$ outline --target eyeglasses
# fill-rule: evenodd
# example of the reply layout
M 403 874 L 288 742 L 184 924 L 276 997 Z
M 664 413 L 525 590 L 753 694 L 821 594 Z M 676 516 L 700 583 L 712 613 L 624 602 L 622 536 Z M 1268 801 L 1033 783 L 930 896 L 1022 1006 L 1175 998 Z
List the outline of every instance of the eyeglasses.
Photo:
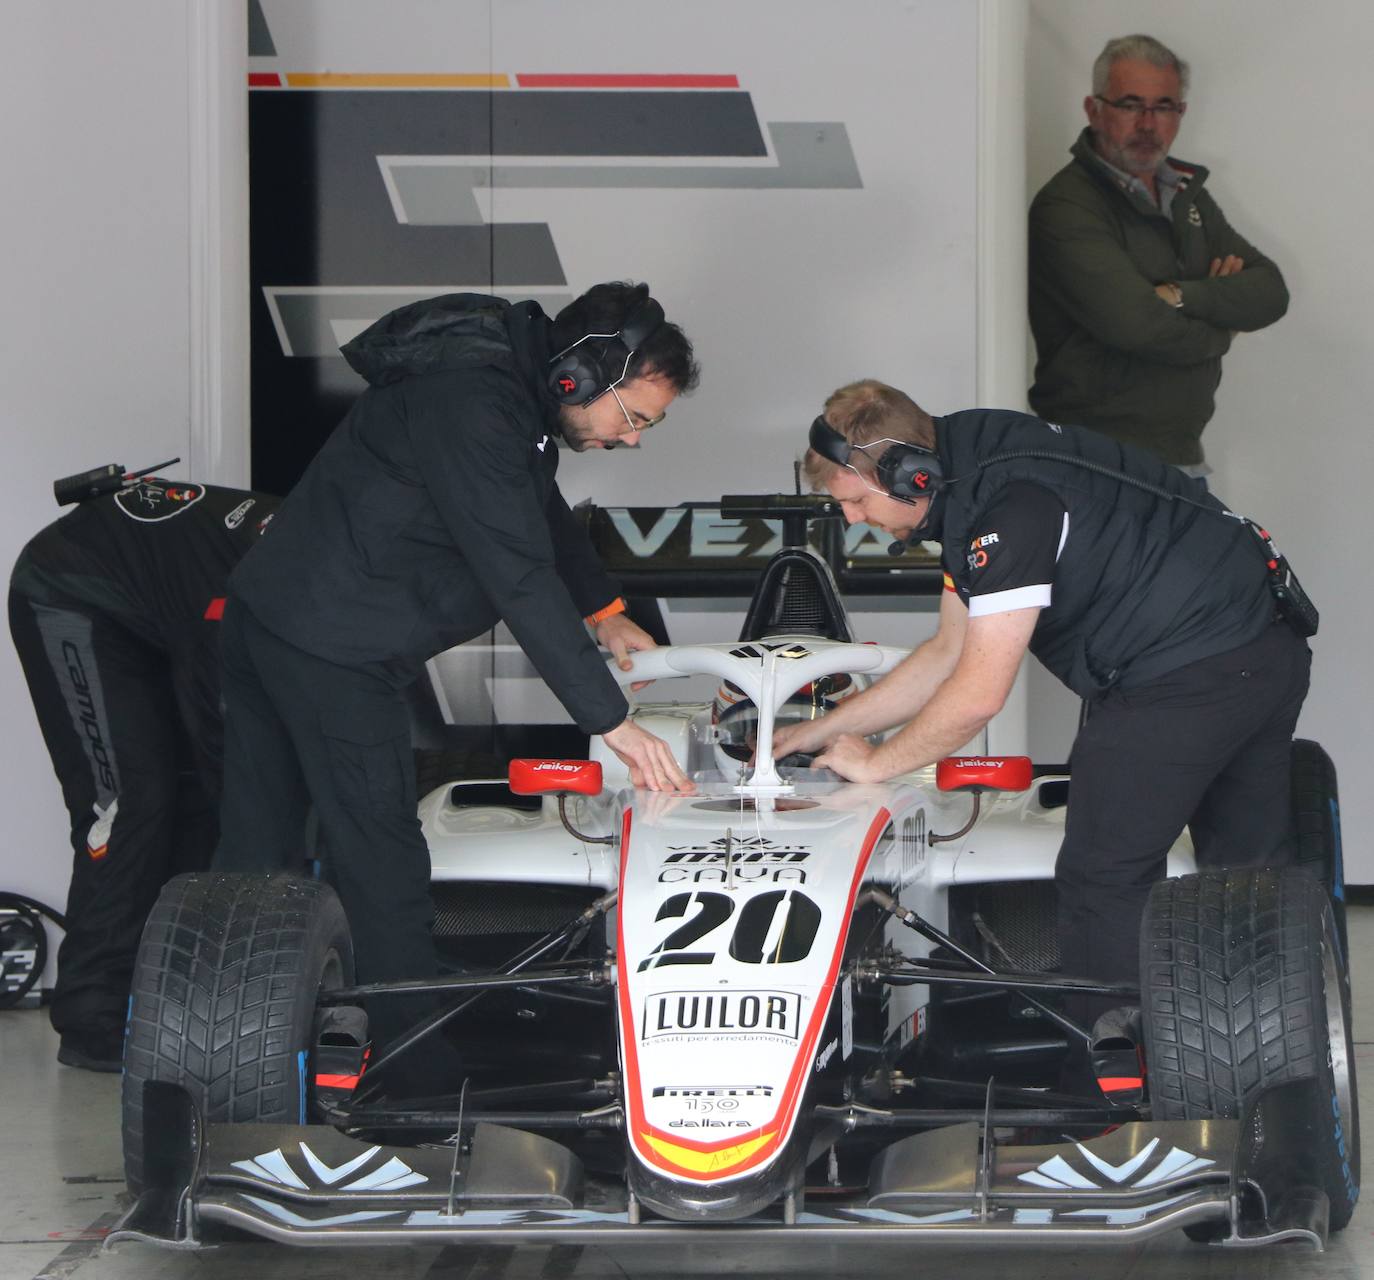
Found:
M 662 423 L 666 417 L 666 408 L 653 418 L 637 421 L 631 415 L 622 401 L 614 384 L 607 388 L 614 397 L 626 420 L 630 434 L 648 430 Z
M 1187 103 L 1165 99 L 1151 105 L 1147 104 L 1140 98 L 1129 96 L 1114 100 L 1109 100 L 1099 94 L 1093 94 L 1094 98 L 1109 107 L 1129 114 L 1137 120 L 1147 115 L 1153 115 L 1161 117 L 1180 116 L 1185 112 Z

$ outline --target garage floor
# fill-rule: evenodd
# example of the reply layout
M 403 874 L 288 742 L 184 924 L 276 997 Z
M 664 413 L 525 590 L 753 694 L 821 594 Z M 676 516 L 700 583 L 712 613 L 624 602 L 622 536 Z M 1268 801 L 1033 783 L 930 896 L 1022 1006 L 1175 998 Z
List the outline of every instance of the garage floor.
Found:
M 452 1280 L 594 1280 L 651 1276 L 856 1277 L 960 1276 L 964 1280 L 1003 1276 L 1010 1260 L 1006 1253 L 943 1248 L 883 1250 L 812 1246 L 788 1249 L 733 1248 L 617 1249 L 504 1248 L 373 1250 L 293 1250 L 249 1243 L 188 1256 L 125 1243 L 115 1252 L 100 1252 L 101 1237 L 125 1206 L 117 1118 L 119 1079 L 59 1066 L 55 1060 L 56 1039 L 41 1011 L 0 1012 L 0 1280 L 170 1280 L 186 1276 L 206 1280 L 338 1277 L 365 1272 L 369 1280 L 430 1277 Z M 1374 1196 L 1368 1196 L 1352 1223 L 1320 1257 L 1304 1246 L 1281 1246 L 1259 1251 L 1227 1251 L 1190 1244 L 1180 1232 L 1144 1246 L 1115 1249 L 1042 1250 L 1017 1258 L 1018 1279 L 1109 1276 L 1132 1280 L 1243 1277 L 1247 1280 L 1276 1280 L 1287 1277 L 1374 1278 Z M 1374 1165 L 1374 905 L 1352 907 L 1349 923 L 1354 967 L 1354 1026 L 1370 1167 Z

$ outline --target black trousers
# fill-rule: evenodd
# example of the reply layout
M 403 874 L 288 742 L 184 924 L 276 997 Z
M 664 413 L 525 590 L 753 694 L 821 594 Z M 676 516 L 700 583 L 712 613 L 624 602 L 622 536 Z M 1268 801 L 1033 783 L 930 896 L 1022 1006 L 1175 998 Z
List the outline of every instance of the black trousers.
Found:
M 224 871 L 299 870 L 306 858 L 305 819 L 312 802 L 318 818 L 325 878 L 338 893 L 353 933 L 358 981 L 384 981 L 432 976 L 438 969 L 431 933 L 430 861 L 418 820 L 409 714 L 403 693 L 372 674 L 336 665 L 295 648 L 266 630 L 244 604 L 229 596 L 221 632 L 225 713 L 224 776 L 220 843 L 213 866 Z M 424 1006 L 424 1001 L 384 998 L 369 1007 L 373 1040 L 384 1043 L 407 1026 Z
M 1200 867 L 1249 867 L 1283 863 L 1291 856 L 1290 744 L 1309 682 L 1310 650 L 1288 625 L 1277 621 L 1255 640 L 1235 650 L 1189 665 L 1127 692 L 1113 690 L 1094 704 L 1073 745 L 1066 833 L 1056 865 L 1062 971 L 1130 985 L 1137 983 L 1140 921 L 1151 886 L 1164 875 L 1167 850 L 1188 825 Z
M 177 707 L 171 659 L 115 619 L 80 602 L 38 603 L 12 590 L 7 599 L 11 632 L 47 749 L 60 784 L 71 828 L 72 870 L 66 908 L 67 932 L 60 945 L 50 1018 L 57 1032 L 117 1033 L 125 1023 L 132 972 L 143 924 L 163 884 L 174 874 L 207 867 L 218 836 L 215 780 L 207 775 Z

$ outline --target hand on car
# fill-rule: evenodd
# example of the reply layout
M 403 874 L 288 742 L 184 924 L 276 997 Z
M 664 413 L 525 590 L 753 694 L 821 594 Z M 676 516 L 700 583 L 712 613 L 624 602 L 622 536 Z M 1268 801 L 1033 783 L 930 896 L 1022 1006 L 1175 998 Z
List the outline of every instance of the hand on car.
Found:
M 842 734 L 813 762 L 816 767 L 828 768 L 848 780 L 858 782 L 881 781 L 872 764 L 872 757 L 876 749 L 860 736 L 851 734 Z
M 635 787 L 658 791 L 672 791 L 688 794 L 695 792 L 694 785 L 681 768 L 667 743 L 631 721 L 627 719 L 603 736 L 605 742 L 629 770 L 631 781 Z
M 797 752 L 810 753 L 817 751 L 825 745 L 826 736 L 822 722 L 814 720 L 794 723 L 776 728 L 773 737 L 773 756 L 775 761 Z
M 630 654 L 637 651 L 644 651 L 657 647 L 653 638 L 624 613 L 617 613 L 603 619 L 595 626 L 595 634 L 598 644 L 607 649 L 622 670 L 631 670 L 633 666 Z M 634 682 L 630 687 L 632 691 L 637 691 L 647 686 L 651 681 Z

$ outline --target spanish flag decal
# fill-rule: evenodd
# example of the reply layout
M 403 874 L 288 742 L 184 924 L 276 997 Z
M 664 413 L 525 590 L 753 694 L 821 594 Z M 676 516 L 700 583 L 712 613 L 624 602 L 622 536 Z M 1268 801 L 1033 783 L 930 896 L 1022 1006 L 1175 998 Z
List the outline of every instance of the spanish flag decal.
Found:
M 685 1171 L 700 1174 L 710 1173 L 723 1174 L 747 1160 L 776 1136 L 772 1131 L 765 1131 L 752 1138 L 714 1151 L 703 1151 L 682 1146 L 659 1137 L 650 1132 L 641 1133 L 642 1140 L 666 1161 Z

